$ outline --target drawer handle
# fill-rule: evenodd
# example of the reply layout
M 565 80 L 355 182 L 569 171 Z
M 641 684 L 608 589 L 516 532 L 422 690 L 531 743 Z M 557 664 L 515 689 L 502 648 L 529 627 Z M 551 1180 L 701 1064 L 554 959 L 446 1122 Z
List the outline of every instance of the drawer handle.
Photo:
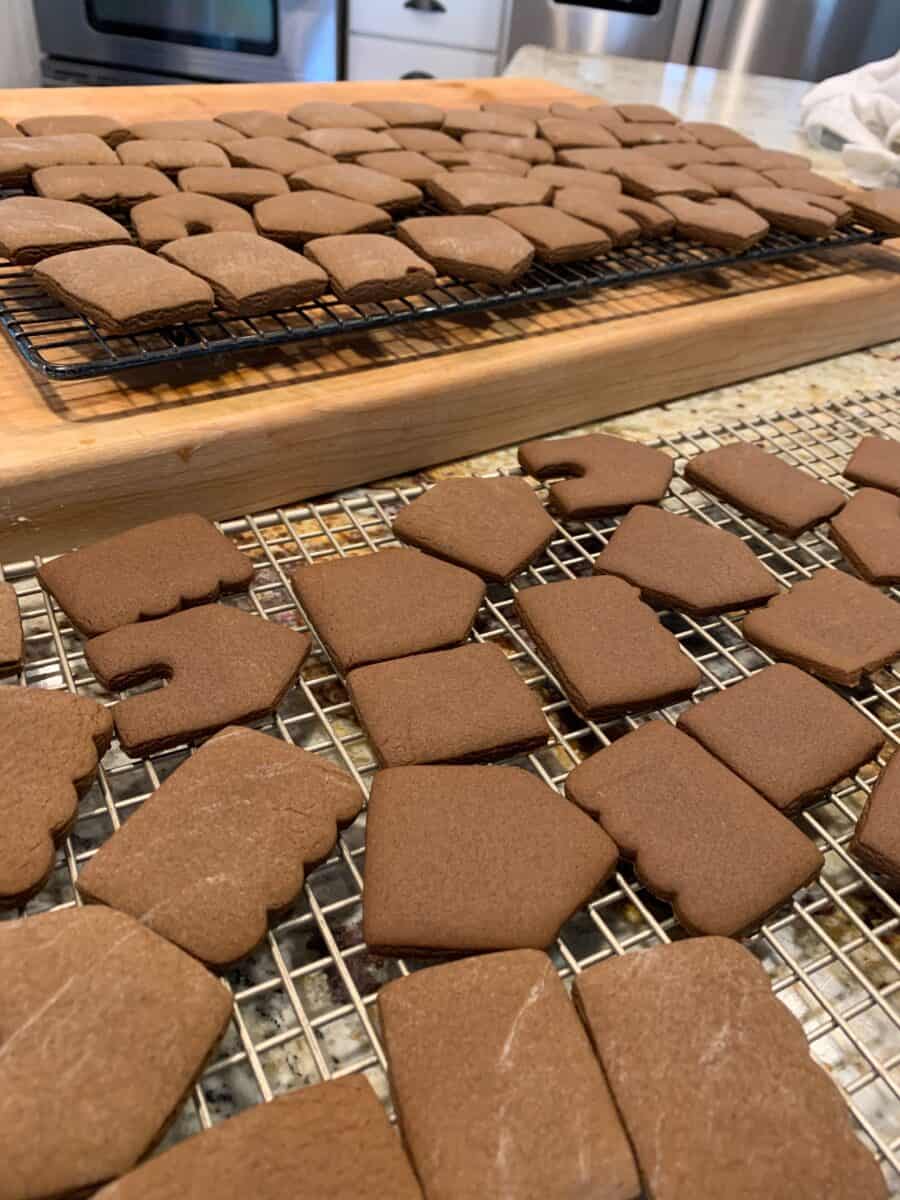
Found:
M 404 8 L 423 12 L 436 13 L 446 13 L 446 9 L 440 0 L 407 0 L 404 4 Z

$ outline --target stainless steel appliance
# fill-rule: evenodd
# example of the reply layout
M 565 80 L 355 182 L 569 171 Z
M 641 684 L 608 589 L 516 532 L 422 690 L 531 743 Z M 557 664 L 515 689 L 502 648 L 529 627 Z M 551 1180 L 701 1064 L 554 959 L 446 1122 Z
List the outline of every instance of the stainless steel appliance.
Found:
M 341 0 L 34 0 L 45 84 L 82 84 L 208 81 L 329 81 L 341 77 L 344 36 Z
M 506 59 L 524 44 L 536 44 L 579 53 L 612 54 L 724 68 L 817 81 L 896 52 L 900 46 L 900 0 L 565 0 L 511 0 Z

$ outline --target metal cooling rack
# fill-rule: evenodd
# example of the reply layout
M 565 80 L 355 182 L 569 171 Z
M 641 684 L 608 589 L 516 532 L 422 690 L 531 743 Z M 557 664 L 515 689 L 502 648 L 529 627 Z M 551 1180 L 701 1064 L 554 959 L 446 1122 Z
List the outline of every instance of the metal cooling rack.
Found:
M 308 877 L 300 900 L 272 926 L 263 946 L 224 975 L 234 994 L 231 1027 L 166 1139 L 166 1145 L 231 1113 L 295 1087 L 363 1071 L 389 1106 L 384 1055 L 373 1004 L 380 985 L 417 967 L 418 963 L 370 955 L 361 938 L 365 814 L 341 836 L 334 855 Z M 771 975 L 773 990 L 801 1021 L 813 1053 L 839 1084 L 894 1193 L 900 1192 L 900 1031 L 895 1007 L 900 987 L 900 898 L 848 856 L 847 845 L 875 774 L 871 768 L 837 786 L 829 798 L 803 814 L 800 824 L 825 852 L 827 864 L 818 883 L 800 892 L 747 943 Z M 756 441 L 844 488 L 840 472 L 860 435 L 874 433 L 900 438 L 900 395 L 878 395 L 663 439 L 659 444 L 677 459 L 678 469 L 667 506 L 739 535 L 785 585 L 841 564 L 839 552 L 822 527 L 793 542 L 772 534 L 684 482 L 680 470 L 686 457 L 732 440 Z M 417 487 L 339 497 L 328 503 L 269 511 L 224 522 L 221 527 L 256 564 L 256 578 L 249 595 L 237 602 L 261 617 L 303 629 L 305 623 L 287 584 L 293 566 L 345 554 L 374 552 L 391 543 L 390 516 L 422 491 Z M 558 788 L 574 764 L 647 718 L 587 723 L 575 714 L 515 618 L 511 587 L 491 586 L 477 619 L 473 637 L 497 642 L 540 697 L 554 738 L 550 746 L 518 762 Z M 609 957 L 683 936 L 669 906 L 648 895 L 626 864 L 601 891 L 566 923 L 551 953 L 564 979 Z M 77 904 L 74 883 L 80 869 L 98 847 L 188 754 L 185 748 L 133 762 L 113 746 L 63 848 L 49 886 L 27 906 L 26 915 Z M 338 678 L 318 646 L 275 719 L 261 727 L 342 765 L 367 791 L 375 763 Z M 79 639 L 36 581 L 34 561 L 8 565 L 2 573 L 18 590 L 26 634 L 27 662 L 18 683 L 73 690 L 109 701 L 87 669 Z M 742 640 L 740 620 L 667 613 L 662 619 L 703 673 L 702 695 L 732 685 L 768 664 L 768 657 Z M 617 524 L 612 518 L 560 526 L 545 554 L 515 583 L 531 587 L 586 574 Z M 900 669 L 883 669 L 862 687 L 842 694 L 879 727 L 894 748 L 900 744 Z M 672 722 L 684 706 L 677 704 L 661 715 Z
M 748 252 L 733 254 L 675 239 L 641 242 L 580 263 L 559 265 L 537 264 L 510 287 L 465 283 L 448 278 L 422 295 L 382 303 L 348 304 L 327 296 L 275 314 L 252 318 L 234 318 L 219 311 L 207 320 L 131 335 L 104 333 L 89 319 L 73 314 L 38 286 L 27 268 L 0 265 L 0 324 L 28 365 L 53 380 L 83 379 L 154 364 L 178 362 L 212 355 L 314 340 L 337 335 L 368 332 L 387 326 L 563 298 L 643 280 L 738 264 L 759 263 L 791 257 L 800 272 L 804 267 L 802 256 L 836 248 L 880 243 L 885 236 L 851 224 L 820 240 L 774 231 Z

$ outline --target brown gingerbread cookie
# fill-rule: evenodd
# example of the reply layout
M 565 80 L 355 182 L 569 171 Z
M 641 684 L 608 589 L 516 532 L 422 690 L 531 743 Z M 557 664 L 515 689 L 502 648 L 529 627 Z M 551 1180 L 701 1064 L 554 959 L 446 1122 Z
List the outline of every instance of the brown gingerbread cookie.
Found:
M 363 1074 L 356 1074 L 300 1089 L 255 1106 L 179 1144 L 135 1169 L 97 1194 L 94 1200 L 159 1200 L 163 1197 L 214 1197 L 218 1200 L 244 1200 L 251 1192 L 256 1200 L 415 1200 L 423 1198 L 411 1166 L 379 1100 Z
M 351 234 L 315 238 L 305 245 L 307 255 L 326 271 L 335 295 L 340 299 L 351 304 L 381 301 L 426 292 L 433 284 L 438 274 L 432 265 L 395 238 L 377 234 Z
M 256 233 L 220 232 L 179 239 L 161 246 L 159 253 L 165 259 L 185 268 L 209 283 L 213 290 L 218 306 L 228 312 L 244 316 L 256 315 L 288 309 L 321 295 L 328 288 L 328 277 L 322 269 L 299 253 Z
M 697 143 L 658 143 L 640 146 L 640 153 L 647 158 L 673 169 L 687 168 L 690 173 L 690 168 L 695 165 L 714 165 L 719 163 L 718 152 Z
M 459 146 L 453 150 L 437 150 L 428 152 L 428 157 L 445 171 L 453 172 L 476 171 L 484 173 L 496 173 L 524 178 L 528 176 L 531 170 L 529 163 L 521 159 L 482 150 L 466 149 Z
M 841 508 L 847 498 L 838 489 L 785 462 L 776 455 L 753 443 L 737 442 L 700 453 L 689 459 L 684 470 L 684 477 L 696 486 L 713 494 L 775 531 L 789 537 L 795 537 L 825 520 Z
M 376 553 L 329 559 L 295 569 L 291 581 L 301 606 L 339 673 L 345 674 L 355 667 L 449 647 L 466 640 L 484 595 L 484 583 L 472 573 L 410 548 L 389 548 Z
M 268 913 L 286 908 L 300 892 L 306 872 L 325 859 L 334 847 L 338 830 L 353 821 L 362 807 L 362 795 L 353 778 L 328 760 L 255 730 L 232 726 L 221 731 L 178 767 L 89 861 L 76 882 L 82 897 L 124 911 L 203 961 L 220 967 L 244 957 L 265 935 Z
M 539 122 L 539 129 L 541 136 L 555 151 L 588 148 L 603 148 L 614 149 L 620 147 L 620 142 L 610 129 L 600 123 L 556 117 L 548 117 Z
M 900 755 L 895 752 L 877 780 L 858 822 L 850 847 L 851 853 L 867 867 L 900 883 Z
M 860 439 L 843 473 L 845 478 L 859 484 L 880 489 L 900 496 L 900 441 L 887 437 L 866 436 Z
M 697 201 L 715 197 L 715 191 L 713 187 L 684 170 L 680 171 L 655 162 L 652 166 L 640 162 L 612 168 L 613 173 L 618 176 L 626 193 L 647 201 L 653 201 L 660 197 L 683 197 Z
M 701 682 L 700 670 L 682 651 L 676 638 L 660 624 L 652 610 L 641 602 L 638 589 L 618 578 L 597 576 L 523 588 L 515 594 L 515 608 L 542 657 L 547 662 L 576 711 L 585 718 L 601 720 L 616 714 L 660 708 L 688 697 Z
M 861 766 L 877 757 L 885 741 L 875 724 L 864 717 L 830 689 L 793 666 L 778 663 L 686 709 L 679 718 L 678 727 L 689 734 L 777 808 L 791 816 L 818 799 L 838 781 L 852 775 Z
M 296 123 L 291 121 L 284 115 L 266 110 L 236 110 L 218 114 L 214 120 L 238 131 L 248 139 L 274 138 L 291 140 L 298 138 L 302 130 Z M 236 143 L 233 141 L 225 144 L 232 146 Z
M 89 698 L 35 688 L 0 687 L 0 755 L 5 782 L 0 809 L 0 907 L 23 902 L 42 887 L 53 869 L 55 843 L 62 839 L 76 820 L 78 799 L 93 783 L 99 761 L 113 737 L 110 711 Z
M 439 129 L 444 120 L 445 110 L 424 102 L 388 100 L 390 101 L 358 101 L 355 106 L 379 117 L 390 127 Z
M 305 168 L 318 165 L 328 165 L 334 161 L 329 155 L 286 137 L 255 137 L 229 143 L 225 148 L 227 156 L 233 166 L 257 168 L 272 171 L 284 176 Z M 304 136 L 303 131 L 294 126 L 298 137 Z
M 19 264 L 33 264 L 46 257 L 96 246 L 129 244 L 131 239 L 127 229 L 109 216 L 86 205 L 60 200 L 29 196 L 14 196 L 0 201 L 0 255 Z
M 385 128 L 387 123 L 382 117 L 372 112 L 350 104 L 330 101 L 309 101 L 294 107 L 287 114 L 290 120 L 308 129 L 351 128 L 376 130 Z
M 34 269 L 33 276 L 36 282 L 69 309 L 86 317 L 112 333 L 128 333 L 202 319 L 210 313 L 214 300 L 212 289 L 195 275 L 142 249 L 123 245 L 106 245 L 56 254 L 42 260 Z
M 527 482 L 519 478 L 468 478 L 443 479 L 395 515 L 392 531 L 396 537 L 450 562 L 469 569 L 489 580 L 507 582 L 537 558 L 552 538 L 556 527 Z
M 685 164 L 688 173 L 712 186 L 720 196 L 733 196 L 739 188 L 771 187 L 771 180 L 761 173 L 746 167 L 725 165 L 700 160 Z
M 18 668 L 24 660 L 24 639 L 16 590 L 12 584 L 0 582 L 0 669 L 9 670 Z
M 756 143 L 730 126 L 723 124 L 711 122 L 688 121 L 683 123 L 683 128 L 692 134 L 701 145 L 714 149 L 739 146 L 754 147 Z
M 385 151 L 360 154 L 356 160 L 358 165 L 381 172 L 421 187 L 431 177 L 442 172 L 444 168 L 426 155 L 415 151 L 396 149 Z
M 558 101 L 550 104 L 550 115 L 571 120 L 582 120 L 613 127 L 622 124 L 622 119 L 614 107 L 605 101 L 598 102 L 598 98 L 592 96 L 583 103 L 576 103 L 565 101 Z
M 641 123 L 648 122 L 679 124 L 681 119 L 670 111 L 658 105 L 646 103 L 627 103 L 613 106 L 619 117 L 624 121 Z
M 618 856 L 614 843 L 587 816 L 529 772 L 513 767 L 453 766 L 407 766 L 377 772 L 367 808 L 363 938 L 371 950 L 400 954 L 444 954 L 548 946 L 562 925 L 612 873 Z
M 775 657 L 791 662 L 828 680 L 850 687 L 856 687 L 864 674 L 870 674 L 900 657 L 900 605 L 874 587 L 837 570 L 820 569 L 811 578 L 795 584 L 790 591 L 775 598 L 764 608 L 748 614 L 743 623 L 743 634 L 748 641 L 760 646 Z
M 537 127 L 534 121 L 500 111 L 483 111 L 467 108 L 459 108 L 446 111 L 441 128 L 448 135 L 459 138 L 469 132 L 488 132 L 515 137 L 534 137 L 537 133 Z
M 900 583 L 900 496 L 872 488 L 862 488 L 851 496 L 844 508 L 830 521 L 831 535 L 845 558 L 864 579 L 873 584 L 888 585 Z
M 794 153 L 769 149 L 753 145 L 731 143 L 719 148 L 719 160 L 722 164 L 745 166 L 760 172 L 768 170 L 785 168 L 792 169 L 808 169 L 812 163 L 808 157 Z
M 32 185 L 37 195 L 53 199 L 88 204 L 103 208 L 128 208 L 153 198 L 176 193 L 176 186 L 167 176 L 154 168 L 117 164 L 104 166 L 54 166 L 41 168 L 32 175 Z
M 648 165 L 656 161 L 641 150 L 621 148 L 578 148 L 561 150 L 557 154 L 558 163 L 580 169 L 584 169 L 602 173 L 611 173 L 614 168 L 631 166 L 642 163 Z
M 211 604 L 185 610 L 161 619 L 116 629 L 86 642 L 85 653 L 89 667 L 107 690 L 122 690 L 151 679 L 166 678 L 170 685 L 120 700 L 113 711 L 120 746 L 133 757 L 140 757 L 173 745 L 202 738 L 228 724 L 250 722 L 273 712 L 296 679 L 310 648 L 310 638 L 292 629 L 225 605 Z
M 403 1136 L 427 1197 L 478 1200 L 501 1196 L 506 1200 L 583 1196 L 598 1200 L 636 1200 L 642 1192 L 630 1149 L 604 1078 L 551 961 L 539 951 L 521 950 L 470 958 L 424 970 L 385 985 L 378 995 L 378 1008 L 388 1056 L 391 1088 Z
M 353 163 L 336 163 L 330 165 L 305 168 L 292 174 L 289 179 L 291 188 L 298 191 L 310 189 L 328 192 L 377 206 L 391 212 L 400 212 L 418 207 L 423 201 L 422 191 L 413 184 L 385 173 Z
M 552 163 L 554 159 L 553 149 L 546 141 L 540 138 L 511 137 L 503 134 L 484 132 L 472 132 L 463 135 L 462 144 L 467 149 L 497 153 L 504 156 L 522 160 L 530 164 Z
M 376 206 L 326 192 L 310 190 L 269 198 L 254 205 L 253 215 L 260 233 L 266 237 L 287 244 L 301 245 L 316 238 L 358 233 L 376 233 L 389 231 L 392 225 L 390 214 Z
M 383 767 L 436 763 L 486 762 L 523 754 L 546 743 L 549 731 L 538 699 L 495 643 L 465 645 L 449 650 L 423 654 L 354 669 L 347 677 L 348 692 L 360 722 L 369 737 L 377 760 Z
M 805 168 L 781 168 L 768 169 L 764 174 L 770 183 L 774 183 L 778 187 L 840 199 L 848 193 L 847 186 Z
M 131 209 L 130 218 L 139 242 L 144 249 L 155 252 L 163 244 L 183 237 L 214 232 L 255 232 L 254 218 L 245 210 L 226 201 L 194 193 L 178 193 L 145 202 Z
M 618 124 L 608 126 L 609 130 L 613 134 L 623 147 L 642 146 L 653 144 L 694 144 L 695 138 L 681 125 L 663 122 L 627 122 L 623 121 Z
M 658 205 L 626 195 L 604 193 L 596 190 L 577 187 L 569 187 L 557 190 L 552 201 L 555 207 L 603 230 L 617 246 L 629 245 L 644 233 L 649 236 L 664 236 L 672 231 L 675 225 L 674 218 L 663 208 Z
M 845 196 L 852 209 L 854 219 L 874 230 L 893 236 L 900 236 L 900 188 L 883 188 L 861 191 L 848 191 Z
M 657 502 L 666 494 L 675 467 L 672 458 L 663 451 L 621 438 L 600 433 L 555 439 L 543 439 L 524 443 L 519 447 L 518 460 L 523 470 L 538 479 L 556 479 L 562 476 L 572 476 L 549 486 L 549 506 L 568 519 L 582 519 L 590 516 L 623 511 L 636 504 Z
M 496 101 L 486 101 L 481 104 L 482 111 L 502 113 L 519 117 L 536 122 L 549 115 L 550 111 L 548 104 L 531 102 L 525 103 Z
M 305 145 L 334 160 L 352 160 L 360 154 L 398 149 L 399 145 L 386 131 L 351 128 L 326 128 L 307 130 L 299 134 L 299 140 Z
M 437 129 L 417 127 L 395 127 L 391 126 L 391 137 L 404 149 L 419 152 L 425 154 L 435 151 L 452 151 L 460 149 L 460 142 Z
M 89 637 L 138 621 L 159 618 L 182 607 L 214 601 L 219 595 L 246 590 L 253 578 L 253 562 L 205 518 L 197 514 L 187 513 L 144 524 L 43 563 L 38 570 L 38 577 L 79 631 Z
M 447 173 L 433 177 L 426 182 L 426 190 L 442 209 L 452 214 L 487 214 L 495 209 L 517 205 L 541 205 L 548 201 L 552 193 L 550 186 L 540 180 L 532 178 L 517 178 L 498 172 L 472 170 Z
M 127 128 L 119 121 L 111 117 L 97 114 L 58 114 L 26 118 L 17 123 L 20 131 L 30 137 L 52 136 L 64 134 L 92 134 L 114 146 L 129 136 Z
M 285 194 L 290 190 L 284 176 L 277 172 L 250 167 L 189 167 L 178 172 L 178 186 L 184 192 L 208 195 L 247 208 L 252 208 L 254 204 L 269 197 Z
M 550 184 L 554 194 L 560 189 L 572 187 L 586 188 L 612 194 L 621 192 L 621 184 L 617 177 L 611 174 L 574 167 L 561 166 L 557 164 L 540 164 L 531 168 L 528 177 Z
M 534 249 L 531 243 L 517 231 L 492 216 L 469 215 L 461 216 L 416 217 L 405 220 L 396 227 L 399 239 L 432 264 L 440 274 L 446 274 L 461 280 L 508 285 L 528 270 L 533 263 Z
M 123 914 L 97 907 L 64 909 L 0 925 L 0 1100 L 0 1195 L 4 1200 L 85 1194 L 130 1169 L 157 1141 L 196 1078 L 229 1019 L 232 998 L 228 988 L 191 957 Z
M 241 139 L 244 135 L 237 129 L 212 119 L 168 119 L 139 122 L 130 127 L 131 138 L 138 140 L 176 140 L 201 141 L 223 146 L 232 141 Z
M 582 762 L 566 779 L 566 796 L 596 816 L 625 858 L 634 861 L 636 874 L 653 894 L 670 901 L 682 926 L 691 933 L 738 936 L 755 928 L 770 914 L 817 877 L 825 860 L 812 842 L 743 781 L 688 736 L 660 720 L 648 722 Z
M 576 261 L 593 258 L 610 248 L 611 240 L 602 230 L 558 209 L 545 205 L 536 205 L 496 209 L 492 216 L 521 233 L 535 248 L 535 254 L 538 260 L 552 264 Z
M 776 228 L 811 237 L 824 237 L 850 217 L 852 209 L 842 200 L 812 192 L 803 192 L 773 185 L 763 187 L 741 187 L 734 192 L 735 199 L 753 210 Z
M 594 571 L 621 577 L 639 588 L 644 599 L 654 606 L 681 610 L 700 617 L 755 607 L 766 602 L 779 591 L 777 582 L 740 538 L 726 531 L 662 509 L 639 505 L 627 514 L 603 550 L 594 560 Z
M 766 972 L 750 951 L 724 938 L 704 938 L 653 947 L 594 966 L 576 977 L 574 995 L 633 1146 L 641 1176 L 652 1200 L 692 1200 L 741 1196 L 741 1200 L 822 1200 L 887 1200 L 887 1188 L 874 1158 L 856 1137 L 842 1095 L 823 1068 L 811 1058 L 802 1026 L 772 991 Z
M 111 165 L 118 162 L 116 152 L 100 138 L 93 134 L 77 134 L 73 133 L 39 137 L 11 138 L 0 140 L 0 187 L 17 187 L 26 185 L 32 173 L 42 167 L 58 165 Z
M 123 164 L 141 165 L 158 169 L 174 176 L 183 169 L 198 167 L 228 167 L 229 159 L 222 147 L 211 142 L 185 139 L 148 139 L 128 141 L 118 147 L 118 157 Z

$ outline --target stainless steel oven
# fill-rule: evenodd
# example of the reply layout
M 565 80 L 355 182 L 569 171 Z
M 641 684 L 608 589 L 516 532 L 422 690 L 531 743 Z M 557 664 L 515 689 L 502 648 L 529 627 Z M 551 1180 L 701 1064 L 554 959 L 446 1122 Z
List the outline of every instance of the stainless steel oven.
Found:
M 344 37 L 341 0 L 34 0 L 45 83 L 97 83 L 205 81 L 329 81 L 340 77 Z

